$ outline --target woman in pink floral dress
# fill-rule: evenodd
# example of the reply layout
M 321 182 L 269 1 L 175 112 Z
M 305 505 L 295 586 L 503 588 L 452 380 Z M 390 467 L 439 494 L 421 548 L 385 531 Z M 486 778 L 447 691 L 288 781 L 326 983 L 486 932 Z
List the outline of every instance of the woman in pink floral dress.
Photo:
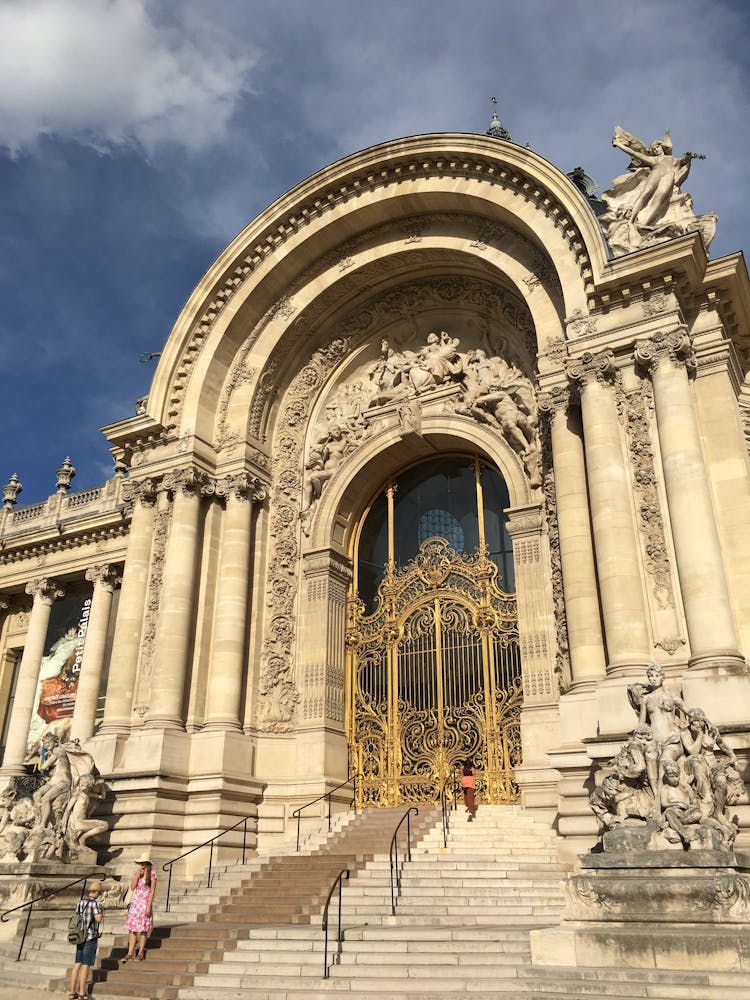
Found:
M 135 862 L 138 866 L 131 880 L 130 887 L 132 895 L 125 924 L 126 929 L 129 933 L 128 953 L 122 959 L 123 963 L 131 959 L 144 960 L 147 940 L 153 929 L 153 902 L 156 886 L 157 877 L 148 858 L 143 857 Z

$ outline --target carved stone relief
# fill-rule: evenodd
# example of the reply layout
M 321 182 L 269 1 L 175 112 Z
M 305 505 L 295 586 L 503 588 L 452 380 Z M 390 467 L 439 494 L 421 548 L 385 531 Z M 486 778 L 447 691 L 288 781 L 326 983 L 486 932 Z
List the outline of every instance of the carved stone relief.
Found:
M 307 363 L 292 381 L 283 400 L 279 436 L 273 447 L 274 472 L 271 489 L 269 522 L 273 553 L 268 570 L 268 596 L 266 604 L 269 613 L 262 648 L 257 725 L 260 731 L 284 732 L 292 729 L 300 696 L 295 683 L 292 663 L 296 624 L 294 608 L 297 591 L 297 564 L 299 545 L 296 527 L 300 514 L 304 438 L 308 413 L 313 401 L 312 390 L 324 381 L 349 350 L 349 338 L 336 338 L 327 345 L 315 351 Z
M 424 344 L 395 350 L 386 338 L 381 341 L 379 358 L 358 367 L 331 391 L 325 401 L 323 418 L 314 429 L 306 457 L 302 507 L 304 528 L 308 526 L 313 506 L 342 462 L 370 436 L 384 409 L 395 403 L 403 433 L 419 433 L 421 428 L 421 409 L 435 394 L 449 391 L 445 398 L 445 408 L 488 425 L 501 434 L 521 459 L 532 487 L 541 487 L 541 469 L 535 397 L 531 380 L 514 364 L 493 353 L 489 354 L 480 348 L 460 351 L 460 340 L 444 331 L 429 333 Z M 287 402 L 283 415 L 288 426 L 295 426 L 301 422 L 303 399 Z

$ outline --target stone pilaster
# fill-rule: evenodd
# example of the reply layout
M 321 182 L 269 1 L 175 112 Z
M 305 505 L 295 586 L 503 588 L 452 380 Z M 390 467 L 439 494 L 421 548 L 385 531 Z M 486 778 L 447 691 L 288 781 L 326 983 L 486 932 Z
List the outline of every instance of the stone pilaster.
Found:
M 586 481 L 586 469 L 579 411 L 569 406 L 569 393 L 563 390 L 556 390 L 537 399 L 540 411 L 549 415 L 551 432 L 557 519 L 573 688 L 583 685 L 591 686 L 607 673 L 600 617 L 598 593 Z
M 173 513 L 166 550 L 158 615 L 149 701 L 145 724 L 152 728 L 184 730 L 183 707 L 185 696 L 184 690 L 192 644 L 196 570 L 199 538 L 201 493 L 206 478 L 197 470 L 190 467 L 165 475 L 164 488 L 174 494 Z
M 702 452 L 699 427 L 691 392 L 688 371 L 695 364 L 689 337 L 683 327 L 636 344 L 635 360 L 650 370 L 652 380 L 657 426 L 679 578 L 691 649 L 690 668 L 743 664 L 740 655 L 708 476 Z
M 585 457 L 592 525 L 608 659 L 608 671 L 627 674 L 629 668 L 644 667 L 650 657 L 650 645 L 626 459 L 623 451 L 617 406 L 611 382 L 616 370 L 613 354 L 607 351 L 594 355 L 587 351 L 578 359 L 569 361 L 566 366 L 569 379 L 579 386 L 583 424 Z
M 247 656 L 249 577 L 251 565 L 252 504 L 263 500 L 266 494 L 259 481 L 244 472 L 221 480 L 216 484 L 216 494 L 226 498 L 226 506 L 222 516 L 222 529 L 210 672 L 207 691 L 204 730 L 219 729 L 241 730 L 241 701 Z
M 134 503 L 129 535 L 125 565 L 114 636 L 105 700 L 105 712 L 100 734 L 126 733 L 130 728 L 148 582 L 153 533 L 156 487 L 152 479 L 128 482 L 123 486 L 123 498 Z
M 93 592 L 86 633 L 71 729 L 71 739 L 85 740 L 93 736 L 106 649 L 106 641 L 114 591 L 120 580 L 119 571 L 106 563 L 87 568 L 85 575 L 86 580 L 93 583 Z
M 52 579 L 35 579 L 26 584 L 26 591 L 33 599 L 24 649 L 22 656 L 15 693 L 12 722 L 9 731 L 1 773 L 11 775 L 24 773 L 23 763 L 26 755 L 27 739 L 34 708 L 34 701 L 52 606 L 55 600 L 64 596 L 64 590 Z

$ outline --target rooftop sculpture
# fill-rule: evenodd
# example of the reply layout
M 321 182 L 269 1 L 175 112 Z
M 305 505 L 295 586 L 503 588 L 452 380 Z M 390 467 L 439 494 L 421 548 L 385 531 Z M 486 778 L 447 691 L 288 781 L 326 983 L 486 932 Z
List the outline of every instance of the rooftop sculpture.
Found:
M 632 134 L 617 126 L 611 143 L 631 157 L 628 172 L 615 178 L 610 190 L 604 192 L 602 197 L 608 209 L 599 219 L 611 247 L 617 256 L 696 231 L 700 232 L 707 250 L 715 234 L 717 221 L 715 212 L 696 217 L 690 195 L 681 191 L 681 184 L 686 180 L 693 159 L 704 159 L 703 155 L 687 152 L 681 156 L 674 156 L 669 131 L 648 146 Z

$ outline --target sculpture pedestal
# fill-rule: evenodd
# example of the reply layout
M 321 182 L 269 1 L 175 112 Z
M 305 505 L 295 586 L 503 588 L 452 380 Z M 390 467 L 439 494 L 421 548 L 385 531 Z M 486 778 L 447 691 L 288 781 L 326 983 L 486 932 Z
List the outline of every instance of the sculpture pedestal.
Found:
M 580 859 L 582 873 L 569 876 L 566 888 L 568 904 L 560 927 L 531 932 L 532 963 L 536 965 L 549 965 L 653 968 L 683 970 L 750 971 L 750 856 L 720 851 L 664 851 L 629 851 L 582 855 Z
M 65 864 L 53 861 L 24 862 L 0 862 L 0 911 L 19 906 L 45 893 L 54 891 L 84 876 L 90 876 L 92 872 L 105 873 L 100 877 L 105 886 L 100 901 L 105 910 L 124 908 L 124 898 L 128 887 L 127 883 L 115 880 L 114 869 L 104 866 L 81 864 Z M 38 916 L 60 911 L 71 912 L 80 898 L 83 882 L 79 883 L 53 896 L 48 900 L 34 904 L 33 915 Z M 23 909 L 10 916 L 8 921 L 0 922 L 0 938 L 7 939 L 14 936 L 18 919 L 25 920 L 28 911 Z

